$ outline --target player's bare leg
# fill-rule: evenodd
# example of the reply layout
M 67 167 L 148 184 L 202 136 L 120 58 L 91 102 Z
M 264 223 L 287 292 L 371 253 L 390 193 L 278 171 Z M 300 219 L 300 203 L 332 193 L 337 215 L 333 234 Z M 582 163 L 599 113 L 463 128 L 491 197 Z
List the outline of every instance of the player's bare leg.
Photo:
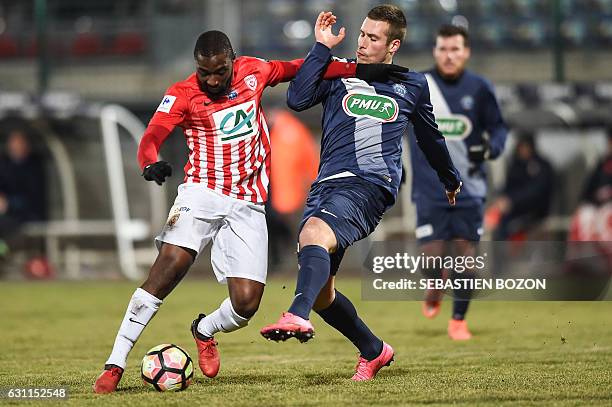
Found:
M 147 279 L 140 288 L 136 290 L 129 303 L 114 344 L 113 349 L 103 371 L 94 384 L 94 392 L 99 393 L 109 393 L 115 391 L 120 380 L 127 363 L 127 356 L 144 329 L 156 313 L 165 298 L 184 277 L 195 258 L 195 252 L 185 248 L 163 243 L 155 262 L 151 268 Z
M 260 282 L 244 278 L 227 277 L 229 298 L 225 299 L 218 309 L 208 315 L 202 314 L 192 323 L 192 331 L 198 350 L 198 358 L 200 369 L 206 377 L 215 377 L 218 373 L 220 366 L 220 360 L 217 343 L 214 339 L 214 334 L 218 332 L 231 332 L 246 326 L 251 317 L 256 313 L 262 297 L 265 285 Z
M 147 280 L 142 284 L 141 288 L 149 293 L 162 300 L 169 294 L 184 277 L 196 258 L 196 252 L 190 249 L 165 243 L 162 243 L 159 253 L 151 269 Z
M 327 284 L 330 274 L 330 253 L 336 250 L 337 242 L 334 232 L 327 223 L 316 217 L 310 217 L 304 225 L 299 235 L 299 247 L 298 260 L 299 266 L 298 277 L 294 300 L 288 312 L 283 313 L 277 323 L 266 326 L 260 332 L 267 340 L 283 341 L 295 336 L 301 342 L 306 342 L 314 336 L 314 329 L 309 320 L 309 314 L 322 288 Z
M 431 289 L 426 291 L 424 300 L 422 304 L 422 312 L 425 317 L 432 319 L 436 317 L 439 313 L 441 308 L 441 303 L 444 292 L 443 290 L 435 289 Z M 443 256 L 446 242 L 437 240 L 424 243 L 419 247 L 426 256 Z M 445 274 L 445 270 L 439 269 L 422 269 L 427 278 L 435 278 L 437 279 L 446 278 Z
M 452 317 L 449 321 L 447 332 L 450 338 L 454 340 L 467 340 L 471 339 L 472 335 L 468 328 L 465 318 L 471 298 L 472 290 L 465 288 L 454 290 L 453 311 Z M 475 256 L 476 252 L 476 243 L 462 239 L 458 239 L 451 242 L 454 256 Z M 455 275 L 463 279 L 470 278 L 474 276 L 473 270 L 466 270 L 459 274 L 455 272 Z

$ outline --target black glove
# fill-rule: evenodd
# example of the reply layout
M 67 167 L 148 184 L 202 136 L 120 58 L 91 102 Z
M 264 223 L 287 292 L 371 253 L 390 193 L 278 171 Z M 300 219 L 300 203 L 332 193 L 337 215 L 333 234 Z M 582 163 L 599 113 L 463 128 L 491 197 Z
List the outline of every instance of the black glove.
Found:
M 155 181 L 158 185 L 162 185 L 166 177 L 172 176 L 172 168 L 168 162 L 164 161 L 158 161 L 158 162 L 145 166 L 142 174 L 146 181 Z
M 483 144 L 473 145 L 468 148 L 468 158 L 470 162 L 470 167 L 468 171 L 469 176 L 473 176 L 480 172 L 480 166 L 485 160 L 489 159 L 490 155 L 490 148 L 488 140 L 484 139 L 482 143 Z
M 405 67 L 393 64 L 376 63 L 372 64 L 366 64 L 358 63 L 356 67 L 356 76 L 357 78 L 369 83 L 374 82 L 384 82 L 391 80 L 394 82 L 399 82 L 405 80 L 403 73 L 409 72 L 409 69 Z
M 490 149 L 488 141 L 483 140 L 483 144 L 475 145 L 470 146 L 468 150 L 468 156 L 469 160 L 473 163 L 479 164 L 483 162 L 489 158 L 490 154 Z

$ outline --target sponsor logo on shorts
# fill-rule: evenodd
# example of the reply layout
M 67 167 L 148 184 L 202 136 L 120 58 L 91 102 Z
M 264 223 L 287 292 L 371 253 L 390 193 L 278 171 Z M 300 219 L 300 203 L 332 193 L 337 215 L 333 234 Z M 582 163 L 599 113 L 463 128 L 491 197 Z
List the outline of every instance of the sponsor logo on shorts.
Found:
M 325 209 L 321 209 L 320 212 L 326 214 L 330 215 L 336 218 L 338 217 L 334 214 L 330 212 Z
M 415 233 L 415 237 L 418 239 L 424 238 L 432 235 L 434 231 L 433 230 L 433 226 L 430 224 L 426 224 L 416 228 Z
M 254 101 L 250 101 L 236 105 L 212 114 L 215 126 L 215 132 L 222 144 L 235 142 L 237 140 L 255 136 L 259 133 L 259 128 L 257 120 L 257 109 Z
M 168 218 L 167 225 L 168 229 L 172 229 L 178 221 L 180 217 L 180 213 L 176 213 L 172 215 Z
M 171 210 L 167 220 L 166 225 L 168 229 L 172 229 L 175 226 L 179 219 L 182 212 L 189 212 L 191 209 L 188 207 L 184 206 L 178 207 L 174 206 Z
M 473 127 L 471 120 L 467 116 L 458 114 L 453 114 L 446 116 L 436 117 L 436 121 L 438 128 L 445 138 L 449 140 L 464 140 L 471 132 Z
M 392 98 L 387 96 L 381 95 L 354 93 L 350 93 L 344 96 L 342 103 L 343 109 L 347 115 L 358 118 L 365 117 L 384 122 L 390 122 L 395 121 L 398 115 L 399 109 L 397 102 Z

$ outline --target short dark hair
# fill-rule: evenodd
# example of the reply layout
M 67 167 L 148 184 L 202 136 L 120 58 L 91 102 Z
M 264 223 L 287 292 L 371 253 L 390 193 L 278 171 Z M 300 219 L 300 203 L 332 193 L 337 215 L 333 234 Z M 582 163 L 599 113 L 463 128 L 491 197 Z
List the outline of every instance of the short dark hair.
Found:
M 229 56 L 232 60 L 236 57 L 230 41 L 226 34 L 220 31 L 212 30 L 202 33 L 197 40 L 194 49 L 194 59 L 199 55 L 206 57 L 210 57 L 224 53 Z
M 407 25 L 405 16 L 401 9 L 394 5 L 385 4 L 383 5 L 379 5 L 373 8 L 368 12 L 367 17 L 376 21 L 383 21 L 389 23 L 389 29 L 387 33 L 387 44 L 396 39 L 403 41 L 406 34 L 406 27 Z
M 532 150 L 535 150 L 536 143 L 535 140 L 535 133 L 533 130 L 523 129 L 519 129 L 516 133 L 517 142 L 516 144 L 517 148 L 519 144 L 526 144 L 530 146 Z
M 466 28 L 462 26 L 455 25 L 449 24 L 443 24 L 438 30 L 436 38 L 441 37 L 445 38 L 452 37 L 458 35 L 462 36 L 464 40 L 464 45 L 469 48 L 469 34 Z

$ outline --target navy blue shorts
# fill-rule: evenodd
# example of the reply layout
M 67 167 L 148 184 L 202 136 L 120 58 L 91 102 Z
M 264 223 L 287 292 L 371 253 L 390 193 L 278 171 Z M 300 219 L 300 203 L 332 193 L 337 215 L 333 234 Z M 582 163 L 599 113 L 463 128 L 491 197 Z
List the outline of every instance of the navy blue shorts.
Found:
M 314 216 L 321 219 L 330 226 L 336 237 L 338 245 L 336 252 L 330 254 L 331 262 L 331 274 L 335 275 L 347 247 L 371 234 L 378 224 L 387 208 L 393 204 L 393 198 L 389 192 L 375 184 L 357 177 L 348 177 L 322 182 L 312 186 L 307 199 L 304 214 L 300 226 L 300 230 L 309 218 Z
M 484 209 L 483 205 L 477 205 L 466 207 L 444 207 L 417 203 L 417 228 L 415 232 L 416 237 L 419 243 L 422 243 L 434 240 L 441 240 L 464 239 L 470 241 L 479 241 L 483 231 L 482 226 Z

